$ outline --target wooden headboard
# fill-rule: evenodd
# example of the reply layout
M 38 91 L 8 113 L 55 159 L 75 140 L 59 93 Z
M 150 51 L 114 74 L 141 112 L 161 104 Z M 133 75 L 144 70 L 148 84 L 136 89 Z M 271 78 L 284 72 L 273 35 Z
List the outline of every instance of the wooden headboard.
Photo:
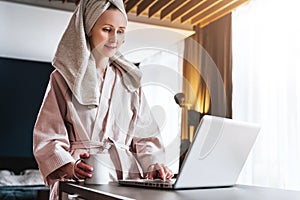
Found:
M 0 76 L 0 91 L 2 92 L 0 100 L 0 139 L 1 143 L 0 148 L 0 170 L 4 169 L 13 171 L 17 174 L 26 169 L 39 169 L 33 155 L 33 129 L 36 118 L 45 93 L 49 78 L 50 75 L 53 70 L 52 63 L 17 59 L 0 57 L 0 67 L 1 71 Z

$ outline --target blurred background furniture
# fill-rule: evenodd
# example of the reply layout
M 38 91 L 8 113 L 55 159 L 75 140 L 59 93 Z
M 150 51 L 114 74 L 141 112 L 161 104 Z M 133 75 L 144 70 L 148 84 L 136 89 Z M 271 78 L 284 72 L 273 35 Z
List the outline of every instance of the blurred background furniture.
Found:
M 188 149 L 193 139 L 196 130 L 198 126 L 202 116 L 200 112 L 198 112 L 195 110 L 191 109 L 191 105 L 185 102 L 185 97 L 184 93 L 177 93 L 174 97 L 175 101 L 182 109 L 182 120 L 183 122 L 181 128 L 182 128 L 181 132 L 181 136 L 180 153 L 179 167 L 180 167 Z

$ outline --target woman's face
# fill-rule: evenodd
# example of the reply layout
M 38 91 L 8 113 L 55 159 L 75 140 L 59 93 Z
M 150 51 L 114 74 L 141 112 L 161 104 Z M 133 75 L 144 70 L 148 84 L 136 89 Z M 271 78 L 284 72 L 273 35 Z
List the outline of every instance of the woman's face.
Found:
M 108 9 L 99 17 L 92 29 L 89 35 L 90 37 L 91 46 L 93 54 L 98 54 L 95 56 L 99 57 L 99 56 L 103 58 L 108 57 L 112 57 L 117 51 L 123 43 L 125 35 L 125 31 L 127 23 L 125 16 L 117 9 Z

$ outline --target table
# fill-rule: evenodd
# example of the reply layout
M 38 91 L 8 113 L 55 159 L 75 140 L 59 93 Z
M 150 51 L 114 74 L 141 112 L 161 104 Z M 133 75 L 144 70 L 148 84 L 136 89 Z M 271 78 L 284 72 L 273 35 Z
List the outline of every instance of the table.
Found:
M 215 188 L 197 189 L 175 190 L 170 190 L 156 189 L 136 187 L 122 186 L 117 183 L 111 183 L 107 185 L 88 185 L 72 182 L 61 182 L 59 186 L 60 199 L 62 199 L 68 194 L 75 194 L 82 198 L 89 200 L 103 199 L 104 200 L 114 200 L 118 199 L 131 200 L 135 199 L 138 200 L 155 200 L 157 199 L 162 200 L 166 199 L 167 200 L 215 200 L 300 200 L 300 191 L 295 191 L 278 189 L 262 187 L 242 185 L 238 185 L 231 187 Z

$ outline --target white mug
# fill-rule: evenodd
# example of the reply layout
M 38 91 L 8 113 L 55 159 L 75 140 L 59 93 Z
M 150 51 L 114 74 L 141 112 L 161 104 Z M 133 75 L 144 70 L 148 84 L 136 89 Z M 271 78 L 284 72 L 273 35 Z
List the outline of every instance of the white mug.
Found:
M 92 177 L 90 178 L 86 178 L 85 183 L 88 184 L 108 184 L 110 180 L 110 175 L 109 177 L 110 171 L 110 166 L 111 168 L 110 161 L 110 155 L 107 153 L 100 153 L 96 154 L 90 154 L 89 158 L 83 159 L 84 162 L 89 165 L 93 167 Z

